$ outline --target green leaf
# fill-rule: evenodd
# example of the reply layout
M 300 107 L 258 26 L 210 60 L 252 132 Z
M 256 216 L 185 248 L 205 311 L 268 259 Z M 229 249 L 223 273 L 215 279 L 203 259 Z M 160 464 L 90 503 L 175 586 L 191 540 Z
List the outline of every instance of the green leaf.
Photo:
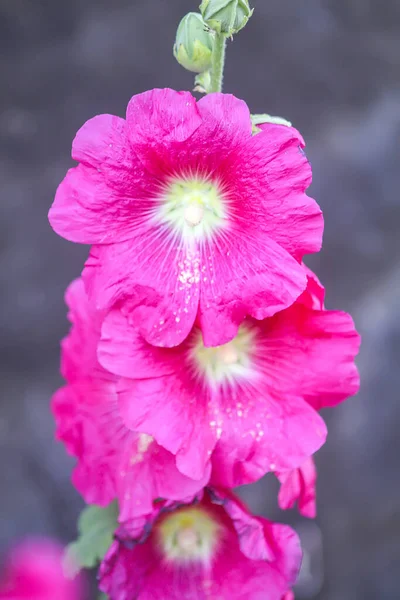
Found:
M 259 133 L 260 129 L 258 125 L 266 123 L 272 123 L 286 126 L 291 128 L 292 123 L 281 117 L 273 116 L 266 114 L 258 114 L 254 115 L 251 115 L 251 119 L 253 127 L 253 134 Z
M 100 560 L 101 561 L 112 543 L 114 532 L 118 526 L 118 506 L 116 502 L 112 502 L 108 507 L 104 508 L 93 505 L 86 507 L 82 512 L 78 521 L 78 539 L 67 547 L 66 553 L 64 559 L 64 568 L 67 576 L 73 578 L 83 568 L 94 568 Z
M 108 596 L 106 594 L 102 593 L 100 593 L 99 597 L 98 595 L 98 600 L 108 600 Z

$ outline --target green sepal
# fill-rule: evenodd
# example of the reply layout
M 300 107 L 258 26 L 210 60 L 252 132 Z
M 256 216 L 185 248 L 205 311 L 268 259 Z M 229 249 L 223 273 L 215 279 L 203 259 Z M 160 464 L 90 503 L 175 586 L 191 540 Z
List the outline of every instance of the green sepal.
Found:
M 251 116 L 252 126 L 252 130 L 253 134 L 259 133 L 261 130 L 257 125 L 268 123 L 283 125 L 288 127 L 292 127 L 292 123 L 282 117 L 272 116 L 268 114 L 256 114 Z
M 193 91 L 205 94 L 209 93 L 211 84 L 211 75 L 210 71 L 205 71 L 195 77 L 195 86 Z
M 116 501 L 105 508 L 93 505 L 87 506 L 82 512 L 78 520 L 78 536 L 77 540 L 68 545 L 64 558 L 64 568 L 67 576 L 73 578 L 83 568 L 93 568 L 102 560 L 112 543 L 114 533 L 118 526 L 118 506 Z

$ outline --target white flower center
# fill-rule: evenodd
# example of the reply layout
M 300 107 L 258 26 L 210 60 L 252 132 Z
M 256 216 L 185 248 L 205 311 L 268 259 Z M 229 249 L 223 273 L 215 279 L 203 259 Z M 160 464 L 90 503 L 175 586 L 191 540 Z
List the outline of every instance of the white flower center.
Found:
M 167 515 L 159 525 L 157 530 L 159 543 L 162 551 L 166 559 L 171 561 L 185 563 L 194 561 L 203 563 L 205 565 L 209 564 L 215 552 L 219 537 L 220 528 L 217 522 L 206 511 L 196 507 L 179 509 L 173 513 Z
M 233 340 L 226 344 L 215 347 L 205 347 L 203 343 L 201 332 L 199 331 L 192 348 L 190 356 L 191 362 L 195 369 L 196 373 L 205 376 L 209 384 L 218 384 L 224 381 L 228 381 L 232 382 L 239 378 L 248 378 L 255 374 L 251 359 L 253 354 L 255 339 L 254 331 L 242 324 L 237 335 Z
M 203 219 L 204 215 L 204 207 L 200 204 L 189 204 L 184 210 L 184 218 L 187 224 L 194 227 L 200 224 Z
M 158 198 L 158 204 L 154 212 L 154 219 L 158 222 L 164 222 L 187 239 L 199 239 L 210 238 L 215 231 L 226 224 L 228 202 L 220 184 L 199 177 L 187 178 L 172 178 Z

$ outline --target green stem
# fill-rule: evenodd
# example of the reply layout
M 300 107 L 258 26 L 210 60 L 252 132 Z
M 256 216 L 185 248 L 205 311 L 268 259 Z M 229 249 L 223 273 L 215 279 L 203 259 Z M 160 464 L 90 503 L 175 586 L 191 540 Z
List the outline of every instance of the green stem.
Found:
M 221 92 L 223 83 L 223 76 L 225 59 L 226 41 L 226 37 L 221 34 L 215 33 L 215 37 L 214 44 L 212 60 L 210 92 Z

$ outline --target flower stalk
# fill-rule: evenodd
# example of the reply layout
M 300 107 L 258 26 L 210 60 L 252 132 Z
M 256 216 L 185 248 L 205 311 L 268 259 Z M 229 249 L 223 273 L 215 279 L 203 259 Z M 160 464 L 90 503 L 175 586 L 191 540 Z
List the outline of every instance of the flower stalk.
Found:
M 214 92 L 222 92 L 225 60 L 226 48 L 226 43 L 227 39 L 225 35 L 215 32 L 214 46 L 212 56 L 212 61 L 211 76 L 210 87 L 208 91 L 209 93 Z

